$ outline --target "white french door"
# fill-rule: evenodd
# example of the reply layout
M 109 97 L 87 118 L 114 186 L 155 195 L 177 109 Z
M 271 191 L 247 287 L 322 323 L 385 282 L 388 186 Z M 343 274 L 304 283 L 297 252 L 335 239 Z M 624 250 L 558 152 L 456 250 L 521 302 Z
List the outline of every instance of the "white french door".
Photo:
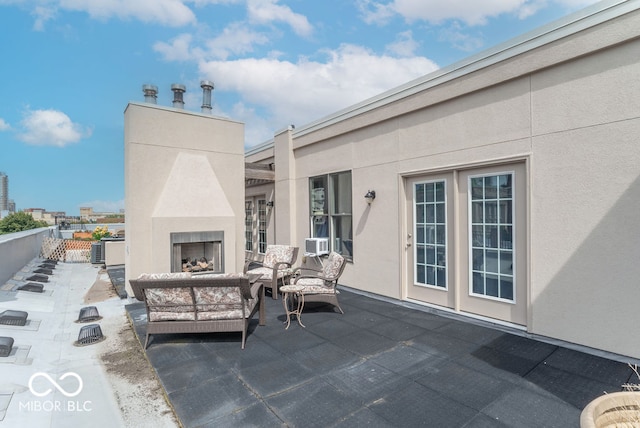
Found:
M 268 214 L 267 201 L 264 196 L 258 196 L 245 199 L 245 258 L 255 260 L 258 256 L 263 255 L 266 251 L 268 227 Z
M 407 289 L 407 297 L 447 307 L 454 308 L 455 290 L 453 286 L 454 278 L 450 263 L 453 259 L 452 246 L 451 225 L 453 221 L 453 211 L 449 209 L 450 202 L 453 198 L 452 181 L 453 174 L 437 174 L 407 180 L 407 188 L 408 202 L 407 206 L 408 222 L 406 245 L 409 269 L 409 285 Z
M 464 312 L 522 325 L 526 324 L 528 303 L 527 295 L 526 174 L 525 163 L 460 170 L 409 178 L 405 181 L 407 200 L 407 271 L 406 297 Z

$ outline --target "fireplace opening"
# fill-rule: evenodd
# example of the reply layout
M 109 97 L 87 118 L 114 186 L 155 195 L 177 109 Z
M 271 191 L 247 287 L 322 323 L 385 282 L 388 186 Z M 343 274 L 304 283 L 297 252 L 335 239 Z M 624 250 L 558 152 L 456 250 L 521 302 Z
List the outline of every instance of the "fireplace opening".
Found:
M 207 271 L 213 273 L 224 273 L 224 253 L 223 248 L 224 238 L 224 232 L 220 231 L 209 231 L 207 232 L 183 232 L 171 233 L 172 272 L 198 272 Z

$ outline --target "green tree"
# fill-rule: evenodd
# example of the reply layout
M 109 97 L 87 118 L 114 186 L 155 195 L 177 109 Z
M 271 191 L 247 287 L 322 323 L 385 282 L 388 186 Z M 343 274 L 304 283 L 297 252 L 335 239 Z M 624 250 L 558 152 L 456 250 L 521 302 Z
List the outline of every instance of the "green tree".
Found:
M 42 227 L 46 227 L 49 225 L 44 221 L 39 221 L 34 219 L 31 215 L 24 212 L 19 212 L 15 213 L 12 213 L 0 220 L 0 234 L 4 234 L 18 232 Z

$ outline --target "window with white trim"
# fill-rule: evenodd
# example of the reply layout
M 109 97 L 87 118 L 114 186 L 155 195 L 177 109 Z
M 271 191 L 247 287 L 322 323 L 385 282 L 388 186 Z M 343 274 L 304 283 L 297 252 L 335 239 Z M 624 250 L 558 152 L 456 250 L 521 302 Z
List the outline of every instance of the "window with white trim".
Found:
M 329 249 L 338 253 L 349 259 L 353 257 L 352 203 L 352 182 L 351 171 L 344 171 L 310 178 L 310 221 L 311 237 L 329 237 Z

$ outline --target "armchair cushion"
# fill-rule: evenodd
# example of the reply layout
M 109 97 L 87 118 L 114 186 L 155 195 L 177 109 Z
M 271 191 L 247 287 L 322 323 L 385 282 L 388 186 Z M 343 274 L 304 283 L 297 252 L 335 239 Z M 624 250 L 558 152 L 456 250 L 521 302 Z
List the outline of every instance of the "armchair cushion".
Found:
M 323 264 L 322 273 L 325 279 L 336 279 L 341 273 L 344 262 L 345 262 L 344 257 L 336 252 L 331 252 L 326 260 Z
M 268 245 L 265 254 L 263 261 L 263 267 L 270 268 L 275 267 L 277 263 L 286 263 L 290 266 L 294 261 L 294 247 L 286 245 Z
M 242 304 L 238 305 L 233 304 L 225 305 L 219 304 L 221 305 L 210 305 L 200 308 L 197 314 L 197 320 L 225 320 L 242 319 L 243 315 Z M 252 300 L 254 301 L 245 303 L 245 318 L 247 318 L 251 313 L 257 302 L 257 298 Z
M 176 272 L 174 273 L 143 273 L 139 275 L 137 279 L 147 280 L 166 279 L 184 279 L 193 277 L 191 272 Z
M 192 296 L 188 289 L 149 288 L 144 290 L 146 300 L 151 306 L 149 313 L 149 317 L 151 321 L 173 320 L 195 320 L 195 316 Z
M 339 290 L 332 286 L 326 286 L 323 280 L 318 278 L 309 278 L 301 277 L 294 283 L 304 287 L 303 294 L 339 294 Z
M 245 317 L 249 317 L 258 300 L 255 296 L 245 301 L 242 297 L 239 288 L 235 287 L 203 287 L 201 288 L 194 288 L 194 292 L 196 303 L 198 310 L 197 315 L 197 319 L 234 319 L 243 318 L 242 305 L 245 304 Z
M 257 274 L 261 275 L 261 279 L 268 281 L 271 281 L 273 278 L 273 268 L 263 267 L 259 267 L 248 271 L 252 274 Z M 284 276 L 286 269 L 284 266 L 283 269 L 278 270 L 276 276 L 277 274 L 277 279 L 281 279 Z

